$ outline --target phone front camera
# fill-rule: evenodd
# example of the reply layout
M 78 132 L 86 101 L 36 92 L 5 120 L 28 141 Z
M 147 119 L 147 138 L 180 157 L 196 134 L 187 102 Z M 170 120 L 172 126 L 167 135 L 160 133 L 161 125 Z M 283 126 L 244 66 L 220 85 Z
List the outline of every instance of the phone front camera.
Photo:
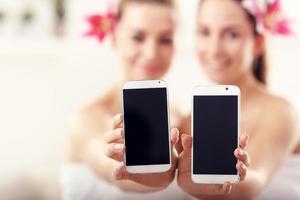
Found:
M 162 83 L 160 81 L 157 83 Z
M 227 86 L 226 89 L 227 90 L 228 90 Z

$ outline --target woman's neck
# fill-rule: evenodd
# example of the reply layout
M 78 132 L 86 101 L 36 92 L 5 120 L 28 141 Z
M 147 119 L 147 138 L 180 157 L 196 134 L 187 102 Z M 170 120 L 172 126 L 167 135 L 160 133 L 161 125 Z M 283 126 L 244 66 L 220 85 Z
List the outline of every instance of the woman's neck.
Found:
M 262 94 L 266 89 L 265 85 L 264 85 L 257 80 L 255 78 L 252 74 L 245 74 L 244 76 L 237 80 L 234 84 L 239 87 L 241 92 L 242 106 L 246 104 L 254 98 L 257 98 L 259 94 Z
M 110 113 L 114 115 L 121 112 L 121 97 L 122 81 L 119 81 L 114 84 L 112 88 L 110 88 L 104 97 L 104 100 L 106 107 Z

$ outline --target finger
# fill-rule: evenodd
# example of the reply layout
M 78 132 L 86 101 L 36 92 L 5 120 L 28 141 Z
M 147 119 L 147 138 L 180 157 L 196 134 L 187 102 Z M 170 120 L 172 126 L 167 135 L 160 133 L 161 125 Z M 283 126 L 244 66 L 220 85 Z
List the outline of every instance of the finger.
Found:
M 175 147 L 175 146 L 178 142 L 179 130 L 176 128 L 172 128 L 171 131 L 171 143 L 172 147 L 171 145 L 172 153 L 172 166 L 169 171 L 173 171 L 172 172 L 177 168 L 178 161 L 177 159 L 178 157 L 178 153 Z
M 120 162 L 120 164 L 113 170 L 113 174 L 116 180 L 131 180 L 140 183 L 142 183 L 143 176 L 151 175 L 149 174 L 137 174 L 129 173 L 126 168 L 124 162 Z
M 251 162 L 250 156 L 248 155 L 247 151 L 244 150 L 240 148 L 237 148 L 234 152 L 235 157 L 240 161 L 244 163 L 247 167 L 249 167 Z
M 207 187 L 205 189 L 205 193 L 208 195 L 213 195 L 211 194 L 218 195 L 225 195 L 229 193 L 231 189 L 231 184 L 230 182 L 226 182 L 223 184 L 211 184 L 207 185 Z
M 121 162 L 118 166 L 113 169 L 113 175 L 116 180 L 128 180 L 130 175 L 129 174 L 125 167 L 124 162 Z
M 171 131 L 171 141 L 172 147 L 176 145 L 175 144 L 178 142 L 179 130 L 177 128 L 172 128 Z
M 122 128 L 123 117 L 121 113 L 120 113 L 116 115 L 115 115 L 113 119 L 113 125 L 112 129 Z
M 112 143 L 107 145 L 105 151 L 104 151 L 106 156 L 113 159 L 117 161 L 123 161 L 124 159 L 125 145 L 120 143 Z
M 180 174 L 189 173 L 190 173 L 191 169 L 191 152 L 192 142 L 192 138 L 191 136 L 186 134 L 182 134 L 181 137 L 181 139 L 183 150 L 180 155 L 178 161 L 178 170 Z
M 105 133 L 104 136 L 104 140 L 106 143 L 110 143 L 115 142 L 122 140 L 124 136 L 124 132 L 122 128 L 118 128 L 116 129 L 115 129 L 111 131 Z
M 243 149 L 245 149 L 247 147 L 249 140 L 249 136 L 246 134 L 242 134 L 239 139 L 239 146 Z
M 192 138 L 191 136 L 186 134 L 182 134 L 181 138 L 183 149 L 183 153 L 185 156 L 189 156 L 190 158 L 191 152 L 192 142 Z
M 236 168 L 240 177 L 240 181 L 243 181 L 245 178 L 247 173 L 247 169 L 246 164 L 245 166 L 242 162 L 238 162 L 236 165 Z
M 232 189 L 232 184 L 229 182 L 225 182 L 222 187 L 223 194 L 227 194 L 226 195 L 230 193 Z
M 130 180 L 132 181 L 146 186 L 159 188 L 162 187 L 164 188 L 172 182 L 174 176 L 170 176 L 170 174 L 164 173 L 148 173 L 144 174 L 134 173 L 129 173 L 126 168 L 123 162 L 121 162 L 113 171 L 113 175 L 116 180 Z

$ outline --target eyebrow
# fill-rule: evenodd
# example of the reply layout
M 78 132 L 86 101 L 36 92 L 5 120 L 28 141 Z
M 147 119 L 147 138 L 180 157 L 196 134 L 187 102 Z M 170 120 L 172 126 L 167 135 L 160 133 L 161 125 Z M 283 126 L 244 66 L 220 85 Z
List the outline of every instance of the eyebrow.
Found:
M 160 34 L 163 35 L 169 35 L 174 33 L 174 31 L 172 30 L 163 30 L 165 31 L 161 31 Z
M 243 28 L 241 24 L 235 23 L 233 24 L 229 24 L 222 27 L 222 29 L 230 30 L 234 29 L 235 30 L 242 30 Z M 203 23 L 199 23 L 198 24 L 201 28 L 201 26 L 205 27 L 210 25 L 208 25 Z
M 227 30 L 243 30 L 243 27 L 240 25 L 227 25 L 229 26 L 225 26 L 224 29 Z
M 136 27 L 130 27 L 130 32 L 133 33 L 142 33 L 146 32 L 146 31 L 140 28 Z M 160 35 L 169 35 L 174 34 L 174 31 L 172 30 L 167 29 L 165 30 L 164 30 L 158 33 Z

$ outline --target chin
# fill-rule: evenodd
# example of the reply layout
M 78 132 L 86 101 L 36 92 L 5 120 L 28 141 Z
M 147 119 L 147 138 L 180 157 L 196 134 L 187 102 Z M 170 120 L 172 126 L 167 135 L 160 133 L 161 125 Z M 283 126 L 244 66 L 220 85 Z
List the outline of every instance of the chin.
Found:
M 156 77 L 158 76 L 147 75 L 143 74 L 142 75 L 138 75 L 134 77 L 134 80 L 153 80 L 160 79 Z
M 208 76 L 211 81 L 217 84 L 221 84 L 224 85 L 228 84 L 232 84 L 233 81 L 232 80 L 230 77 L 227 77 L 223 75 L 224 76 L 218 75 L 210 75 Z
M 150 80 L 154 80 L 161 79 L 164 75 L 164 73 L 162 72 L 158 72 L 154 73 L 144 73 L 140 76 L 144 78 L 142 79 Z
M 236 81 L 235 76 L 235 74 L 233 74 L 232 70 L 228 70 L 226 71 L 221 71 L 223 72 L 219 71 L 219 72 L 206 71 L 207 73 L 208 78 L 213 82 L 217 84 L 221 84 L 225 85 L 227 84 L 231 84 Z

